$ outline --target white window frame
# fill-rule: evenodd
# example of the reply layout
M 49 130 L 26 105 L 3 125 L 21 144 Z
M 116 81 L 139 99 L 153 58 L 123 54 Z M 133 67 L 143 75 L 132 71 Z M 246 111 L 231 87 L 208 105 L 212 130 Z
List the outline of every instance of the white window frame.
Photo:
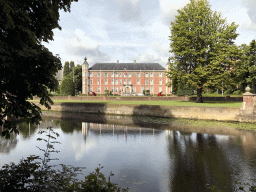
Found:
M 153 79 L 150 79 L 150 85 L 153 85 Z
M 137 79 L 137 85 L 140 85 L 140 79 Z
M 137 73 L 137 77 L 140 77 L 140 73 Z
M 106 71 L 105 73 L 105 77 L 108 77 L 108 73 Z
M 105 79 L 105 85 L 108 85 L 108 79 Z
M 145 73 L 145 77 L 149 77 L 149 74 L 147 73 Z
M 159 77 L 162 77 L 162 72 L 160 72 L 159 75 Z
M 100 85 L 100 79 L 97 80 L 97 85 Z
M 150 77 L 153 77 L 153 73 L 150 73 Z
M 159 85 L 162 85 L 162 79 L 159 79 Z
M 128 77 L 131 77 L 132 76 L 131 73 L 128 73 Z
M 162 92 L 162 87 L 159 87 L 159 92 Z
M 97 87 L 97 91 L 99 94 L 100 90 L 100 87 Z
M 115 79 L 115 85 L 118 85 L 118 79 Z
M 145 79 L 145 85 L 149 85 L 148 79 Z
M 90 79 L 90 85 L 94 84 L 93 83 L 93 79 Z

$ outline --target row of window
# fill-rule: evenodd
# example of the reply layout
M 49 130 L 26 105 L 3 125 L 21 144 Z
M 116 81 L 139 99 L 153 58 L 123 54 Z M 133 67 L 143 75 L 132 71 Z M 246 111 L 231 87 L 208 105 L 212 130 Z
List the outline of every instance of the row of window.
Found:
M 127 77 L 127 74 L 129 78 L 130 77 L 132 76 L 132 73 L 128 73 L 124 72 L 125 73 L 120 73 L 116 72 L 115 75 L 115 77 L 120 77 L 124 76 L 122 77 Z M 154 73 L 152 72 L 150 73 L 145 73 L 145 77 L 150 77 L 148 76 L 153 77 L 154 75 Z M 105 72 L 104 75 L 104 77 L 108 77 L 109 73 Z M 136 77 L 140 77 L 141 75 L 141 73 L 137 73 L 136 76 Z M 161 71 L 159 74 L 159 77 L 163 77 L 161 76 L 163 75 Z M 93 77 L 93 73 L 90 72 L 90 77 Z M 112 77 L 114 77 L 114 73 L 112 71 L 111 76 Z M 101 77 L 99 72 L 98 74 L 97 72 L 97 77 Z
M 114 81 L 115 81 L 115 85 L 122 85 L 122 79 L 111 79 L 111 84 L 114 85 Z M 150 82 L 147 78 L 145 81 L 145 85 L 153 85 L 153 79 L 150 79 Z M 139 85 L 141 84 L 140 79 L 137 79 L 137 80 L 136 84 Z M 108 79 L 105 79 L 104 81 L 105 85 L 108 85 Z M 125 79 L 124 78 L 123 82 L 126 86 L 127 83 L 127 79 Z M 162 79 L 159 80 L 159 85 L 162 85 Z M 93 81 L 94 80 L 90 79 L 90 84 L 93 85 Z M 100 85 L 100 81 L 98 78 L 97 83 L 97 85 Z M 128 84 L 131 84 L 131 79 L 128 79 Z M 84 82 L 85 84 L 85 80 L 83 80 Z
M 115 90 L 114 88 L 110 88 L 112 89 L 108 91 L 111 91 L 112 93 L 117 92 L 115 93 L 121 92 L 125 92 L 124 88 L 122 87 L 115 87 Z M 143 93 L 143 90 L 149 90 L 151 91 L 149 92 L 153 93 L 153 87 L 145 87 L 146 88 L 142 87 L 141 86 L 140 92 Z M 136 93 L 136 87 L 133 87 L 131 91 L 132 92 Z M 100 93 L 101 91 L 101 87 L 97 87 L 97 92 Z M 90 92 L 96 91 L 92 89 L 94 88 L 93 87 L 90 87 Z M 162 87 L 159 87 L 159 92 L 162 92 Z M 108 86 L 107 88 L 106 86 L 104 90 L 108 90 Z

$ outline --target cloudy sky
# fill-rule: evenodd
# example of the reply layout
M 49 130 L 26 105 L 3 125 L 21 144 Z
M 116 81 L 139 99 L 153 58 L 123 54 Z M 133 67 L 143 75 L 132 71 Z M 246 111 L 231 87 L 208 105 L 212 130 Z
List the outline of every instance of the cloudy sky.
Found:
M 155 62 L 165 66 L 168 60 L 170 47 L 170 22 L 174 21 L 177 10 L 183 7 L 191 1 L 187 0 L 80 0 L 71 4 L 71 12 L 60 11 L 60 24 L 62 30 L 54 29 L 54 41 L 44 44 L 54 55 L 59 53 L 63 66 L 65 61 L 74 61 L 75 65 L 82 64 L 86 55 L 90 67 L 97 62 L 115 62 L 119 59 L 119 62 L 132 62 L 135 60 L 138 62 Z M 251 40 L 256 39 L 256 15 L 255 11 L 256 5 L 256 0 L 209 0 L 212 9 L 222 13 L 223 18 L 227 18 L 228 23 L 234 22 L 239 25 L 237 32 L 240 34 L 235 42 L 238 46 L 243 43 L 249 44 Z

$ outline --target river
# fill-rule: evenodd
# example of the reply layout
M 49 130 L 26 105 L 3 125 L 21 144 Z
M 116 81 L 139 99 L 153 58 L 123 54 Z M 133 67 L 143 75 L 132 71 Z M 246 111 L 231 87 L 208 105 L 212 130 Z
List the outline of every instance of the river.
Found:
M 56 161 L 52 161 L 52 164 L 64 164 L 85 167 L 84 174 L 87 175 L 100 165 L 105 167 L 101 170 L 107 178 L 112 170 L 114 176 L 110 178 L 112 182 L 118 183 L 118 186 L 129 187 L 129 191 L 151 191 L 155 192 L 182 191 L 207 191 L 207 186 L 215 186 L 217 190 L 226 191 L 235 191 L 239 186 L 235 182 L 248 183 L 251 185 L 256 185 L 252 179 L 255 179 L 256 163 L 256 132 L 242 130 L 226 127 L 215 127 L 209 122 L 209 126 L 195 127 L 183 124 L 182 119 L 179 123 L 157 118 L 140 118 L 121 116 L 104 116 L 83 114 L 65 113 L 55 113 L 53 114 L 44 116 L 43 120 L 39 126 L 28 124 L 22 121 L 17 125 L 20 132 L 20 135 L 15 135 L 9 140 L 0 137 L 0 167 L 11 162 L 18 163 L 21 158 L 25 158 L 33 154 L 42 156 L 42 152 L 36 147 L 45 148 L 45 142 L 35 140 L 43 135 L 36 134 L 40 130 L 45 130 L 49 126 L 53 127 L 54 131 L 61 135 L 56 139 L 62 144 L 55 144 L 55 149 L 61 151 L 58 153 L 52 153 L 51 157 L 60 159 Z

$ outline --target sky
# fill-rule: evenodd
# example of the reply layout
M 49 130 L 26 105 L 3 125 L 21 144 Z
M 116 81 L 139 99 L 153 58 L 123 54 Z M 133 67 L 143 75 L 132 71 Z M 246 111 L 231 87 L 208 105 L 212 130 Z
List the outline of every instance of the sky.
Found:
M 171 35 L 170 31 L 171 21 L 174 21 L 177 14 L 177 10 L 182 8 L 191 0 L 80 0 L 71 4 L 71 12 L 60 11 L 60 17 L 59 24 L 63 30 L 54 29 L 54 40 L 47 43 L 43 43 L 54 55 L 59 54 L 63 66 L 66 61 L 74 61 L 75 65 L 83 63 L 86 56 L 90 67 L 96 63 L 113 63 L 118 61 L 121 63 L 133 63 L 135 59 L 137 63 L 158 63 L 165 67 L 168 61 L 170 46 L 169 36 Z M 244 43 L 249 45 L 252 40 L 256 38 L 256 15 L 255 11 L 256 5 L 256 0 L 209 0 L 211 10 L 221 12 L 222 18 L 226 18 L 229 25 L 233 22 L 239 25 L 237 31 L 239 35 L 235 40 L 235 44 L 240 45 Z

